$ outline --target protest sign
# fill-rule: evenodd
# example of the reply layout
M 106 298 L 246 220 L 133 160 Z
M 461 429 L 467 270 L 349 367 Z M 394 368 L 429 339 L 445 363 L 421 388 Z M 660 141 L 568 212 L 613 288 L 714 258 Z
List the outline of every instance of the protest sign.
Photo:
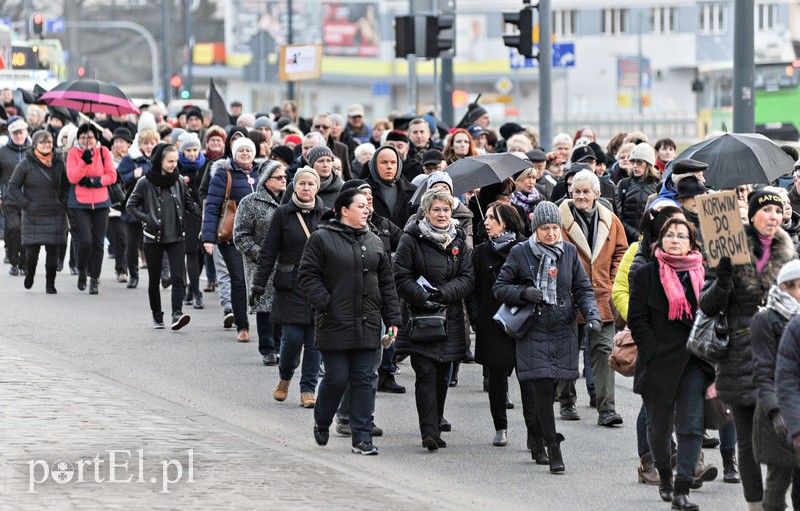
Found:
M 717 193 L 696 196 L 704 247 L 706 252 L 709 267 L 716 267 L 722 257 L 730 257 L 733 264 L 750 264 L 750 256 L 746 237 L 739 210 L 739 205 L 734 191 L 724 191 Z

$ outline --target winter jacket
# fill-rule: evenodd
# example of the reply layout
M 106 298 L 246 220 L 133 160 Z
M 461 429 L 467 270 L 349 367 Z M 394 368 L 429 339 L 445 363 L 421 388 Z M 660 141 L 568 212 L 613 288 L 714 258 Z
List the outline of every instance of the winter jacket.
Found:
M 137 181 L 126 205 L 126 211 L 143 225 L 144 243 L 170 243 L 184 240 L 185 234 L 184 226 L 187 213 L 192 215 L 199 219 L 202 213 L 200 206 L 193 199 L 190 191 L 184 180 L 179 175 L 169 188 L 157 185 L 148 176 Z M 175 210 L 175 215 L 165 216 L 164 211 L 168 208 Z M 167 218 L 173 220 L 164 222 Z
M 789 438 L 782 438 L 777 435 L 771 423 L 771 415 L 779 413 L 784 416 L 785 403 L 782 407 L 776 392 L 775 377 L 778 347 L 789 320 L 780 315 L 775 309 L 763 308 L 753 318 L 751 324 L 751 337 L 753 353 L 754 381 L 758 395 L 757 404 L 753 427 L 753 449 L 756 460 L 760 463 L 771 465 L 794 466 L 794 457 Z
M 54 154 L 51 167 L 46 167 L 30 149 L 25 154 L 24 158 L 16 167 L 8 184 L 7 195 L 11 202 L 21 209 L 21 245 L 65 245 L 67 241 L 67 221 L 66 206 L 69 187 L 64 162 Z
M 369 223 L 370 231 L 377 235 L 381 240 L 387 253 L 392 254 L 396 251 L 403 233 L 403 231 L 389 220 L 373 212 L 369 218 Z
M 109 208 L 110 204 L 108 191 L 107 187 L 115 183 L 117 179 L 117 174 L 110 151 L 102 146 L 95 146 L 92 150 L 92 162 L 88 164 L 81 159 L 84 150 L 76 145 L 68 151 L 66 169 L 69 182 L 73 185 L 69 191 L 68 205 L 70 208 L 85 209 Z M 84 178 L 99 178 L 99 186 L 88 187 L 78 183 Z
M 471 250 L 473 247 L 473 222 L 474 214 L 468 207 L 459 200 L 456 200 L 457 205 L 452 212 L 452 218 L 458 221 L 460 226 L 465 232 L 467 236 L 467 244 Z M 419 206 L 415 215 L 408 219 L 407 225 L 423 219 L 425 217 L 424 212 L 421 206 Z
M 778 402 L 782 404 L 782 414 L 789 433 L 789 439 L 800 434 L 800 318 L 796 317 L 788 323 L 779 345 L 776 365 L 775 380 Z
M 421 233 L 418 222 L 405 227 L 394 261 L 394 275 L 398 293 L 407 303 L 409 307 L 419 311 L 430 295 L 416 282 L 421 275 L 442 294 L 442 302 L 446 304 L 447 337 L 446 341 L 435 343 L 414 343 L 407 336 L 408 308 L 404 311 L 403 320 L 397 341 L 398 353 L 416 354 L 441 362 L 461 361 L 466 355 L 467 349 L 463 307 L 463 301 L 471 292 L 475 282 L 470 250 L 467 246 L 465 232 L 459 227 L 455 238 L 447 248 L 443 249 Z
M 572 212 L 572 199 L 568 199 L 558 206 L 563 218 L 562 231 L 563 239 L 572 243 L 576 246 L 581 261 L 594 290 L 598 309 L 604 323 L 613 322 L 614 318 L 612 310 L 611 295 L 614 280 L 621 261 L 628 247 L 624 229 L 619 219 L 608 209 L 597 201 L 596 206 L 599 214 L 595 246 L 590 248 L 588 242 Z M 583 318 L 579 314 L 577 322 L 584 324 Z
M 125 185 L 126 194 L 130 195 L 137 181 L 145 175 L 152 167 L 152 163 L 149 158 L 143 155 L 140 151 L 137 146 L 131 146 L 131 152 L 121 160 L 117 167 L 117 171 L 120 175 Z M 124 210 L 120 218 L 127 223 L 136 223 L 140 222 Z M 135 177 L 134 172 L 136 168 L 142 168 L 142 173 L 139 178 Z
M 616 197 L 616 207 L 617 213 L 624 226 L 628 242 L 631 243 L 639 239 L 639 226 L 646 209 L 646 205 L 651 194 L 657 193 L 661 185 L 661 181 L 649 176 L 640 178 L 634 177 L 626 177 L 618 183 Z
M 755 262 L 762 253 L 761 246 L 754 228 L 746 225 L 745 229 L 752 263 L 745 265 L 736 265 L 731 284 L 726 285 L 717 281 L 715 269 L 707 269 L 706 280 L 700 299 L 700 307 L 707 315 L 716 315 L 727 307 L 728 322 L 730 330 L 728 350 L 725 359 L 717 363 L 716 388 L 722 400 L 731 405 L 746 406 L 756 406 L 757 394 L 753 380 L 753 353 L 750 336 L 750 326 L 752 318 L 760 307 L 764 306 L 769 289 L 775 283 L 780 268 L 787 262 L 796 256 L 788 235 L 779 228 L 772 240 L 771 259 L 761 272 L 757 271 Z
M 796 185 L 790 187 L 788 193 L 793 212 L 800 213 L 800 193 L 798 193 Z
M 297 286 L 298 269 L 303 251 L 308 239 L 298 217 L 299 212 L 309 232 L 315 232 L 321 217 L 326 210 L 321 199 L 317 198 L 314 209 L 305 214 L 292 202 L 278 207 L 273 215 L 267 236 L 262 245 L 256 272 L 251 285 L 251 290 L 261 293 L 265 292 L 268 280 L 274 271 L 273 286 L 275 292 L 272 305 L 271 320 L 280 324 L 311 324 L 313 320 L 311 306 Z
M 639 243 L 638 241 L 631 244 L 626 251 L 619 266 L 612 288 L 612 303 L 614 307 L 619 313 L 622 319 L 627 321 L 629 307 L 630 289 L 629 279 L 633 272 L 637 267 L 632 266 L 636 255 L 639 250 Z
M 470 321 L 476 332 L 475 345 L 475 360 L 480 364 L 491 367 L 505 367 L 512 368 L 515 364 L 515 341 L 507 335 L 497 322 L 492 319 L 495 314 L 503 303 L 495 297 L 492 289 L 503 265 L 507 259 L 512 248 L 517 244 L 526 241 L 522 235 L 518 235 L 516 240 L 498 250 L 489 242 L 485 242 L 477 246 L 472 253 L 472 260 L 475 276 L 475 285 L 466 302 Z
M 242 171 L 234 167 L 232 159 L 220 159 L 213 164 L 211 170 L 211 177 L 203 215 L 202 238 L 204 242 L 217 243 L 217 229 L 228 182 L 228 170 L 233 178 L 230 191 L 230 199 L 238 203 L 246 196 L 255 191 L 259 177 L 258 168 L 255 164 L 249 177 Z
M 241 200 L 237 209 L 234 225 L 234 244 L 243 257 L 246 283 L 248 290 L 252 285 L 255 277 L 262 248 L 268 233 L 274 214 L 279 206 L 279 197 L 275 197 L 265 186 L 268 176 L 268 172 L 262 172 L 259 179 L 259 185 L 255 192 L 245 197 Z M 273 282 L 274 270 L 270 275 L 264 287 L 265 291 L 261 298 L 249 309 L 251 314 L 271 311 L 274 294 Z
M 318 191 L 317 195 L 323 202 L 326 208 L 331 209 L 333 208 L 337 197 L 344 183 L 340 177 L 336 173 L 332 173 L 329 180 L 322 182 Z M 291 198 L 294 192 L 293 181 L 287 185 L 287 189 L 282 196 L 281 204 L 286 204 L 291 201 Z
M 29 139 L 23 146 L 18 146 L 9 140 L 7 144 L 0 147 L 0 185 L 7 185 L 17 165 L 24 160 L 26 151 L 31 147 Z
M 628 310 L 628 326 L 638 350 L 634 383 L 634 391 L 650 402 L 668 406 L 675 402 L 681 378 L 689 364 L 700 365 L 707 377 L 708 385 L 714 380 L 714 369 L 712 365 L 695 357 L 686 350 L 686 345 L 694 320 L 684 315 L 680 320 L 669 320 L 668 315 L 670 306 L 660 278 L 660 264 L 656 259 L 635 270 L 630 278 L 630 304 Z M 697 311 L 697 300 L 690 285 L 688 291 L 684 285 L 686 297 L 692 310 Z
M 329 135 L 325 145 L 333 152 L 335 157 L 340 159 L 342 167 L 342 175 L 341 179 L 345 181 L 352 179 L 352 173 L 350 167 L 350 160 L 351 158 L 348 146 L 344 143 L 337 141 L 331 136 Z
M 578 366 L 579 343 L 577 335 L 576 308 L 580 309 L 587 320 L 601 320 L 591 284 L 580 261 L 576 247 L 568 242 L 563 242 L 564 253 L 557 262 L 557 302 L 554 306 L 542 303 L 536 306 L 532 315 L 523 328 L 523 332 L 516 340 L 516 372 L 520 382 L 543 378 L 561 380 L 575 380 L 579 377 Z M 528 303 L 522 297 L 526 288 L 534 285 L 535 275 L 541 262 L 533 253 L 528 242 L 517 244 L 512 250 L 493 287 L 494 294 L 500 302 L 513 306 L 522 306 Z
M 308 241 L 301 260 L 298 275 L 298 286 L 314 309 L 315 338 L 314 347 L 319 350 L 379 349 L 382 332 L 381 319 L 388 326 L 400 326 L 401 319 L 389 254 L 385 251 L 382 241 L 368 229 L 356 230 L 336 220 L 321 223 Z
M 781 228 L 789 234 L 791 241 L 796 247 L 799 241 L 800 243 L 800 213 L 792 212 L 791 218 L 785 222 L 781 224 Z
M 377 181 L 369 174 L 364 180 L 370 185 L 373 191 L 373 206 L 375 211 L 381 216 L 390 220 L 397 226 L 405 226 L 408 220 L 413 214 L 412 206 L 410 202 L 416 188 L 408 182 L 405 178 L 401 176 L 395 181 L 394 186 L 398 187 L 399 193 L 394 211 L 390 211 L 386 203 L 381 194 L 381 188 Z

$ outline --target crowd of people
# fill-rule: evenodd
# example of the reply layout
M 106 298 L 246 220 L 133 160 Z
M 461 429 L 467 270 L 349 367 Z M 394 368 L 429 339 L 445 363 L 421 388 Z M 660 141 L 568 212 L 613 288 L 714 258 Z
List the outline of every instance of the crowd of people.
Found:
M 452 431 L 445 414 L 448 388 L 458 385 L 459 363 L 482 363 L 496 447 L 508 444 L 509 376 L 517 374 L 531 459 L 556 474 L 567 470 L 556 420 L 579 421 L 576 381 L 584 374 L 587 397 L 601 427 L 615 428 L 625 421 L 615 408 L 615 372 L 609 364 L 615 335 L 627 326 L 638 350 L 633 390 L 643 398 L 636 422 L 640 482 L 658 486 L 659 497 L 680 510 L 697 510 L 689 491 L 717 478 L 718 468 L 704 462 L 701 449 L 720 446 L 725 483 L 740 483 L 749 509 L 784 509 L 789 486 L 794 509 L 800 509 L 800 319 L 800 264 L 797 245 L 800 232 L 800 163 L 786 170 L 793 182 L 757 183 L 736 187 L 751 262 L 734 266 L 728 257 L 709 267 L 699 226 L 697 196 L 714 192 L 705 186 L 706 163 L 676 158 L 677 143 L 667 138 L 651 143 L 643 132 L 617 133 L 602 147 L 590 128 L 540 141 L 535 130 L 512 122 L 493 129 L 488 111 L 473 103 L 459 128 L 445 129 L 433 115 L 381 117 L 368 126 L 362 105 L 304 120 L 291 100 L 267 113 L 242 113 L 238 104 L 227 126 L 212 125 L 210 112 L 192 106 L 169 120 L 153 105 L 136 118 L 98 115 L 82 123 L 28 104 L 27 115 L 6 118 L 0 157 L 3 231 L 9 275 L 23 277 L 26 290 L 34 287 L 40 249 L 45 247 L 45 292 L 52 295 L 65 260 L 79 290 L 98 295 L 107 239 L 117 282 L 137 289 L 141 269 L 146 269 L 153 328 L 179 330 L 191 321 L 183 307 L 204 310 L 203 293 L 216 293 L 223 311 L 222 328 L 236 329 L 236 342 L 249 342 L 253 314 L 261 363 L 279 368 L 272 398 L 285 402 L 299 367 L 299 404 L 313 411 L 313 437 L 326 446 L 331 430 L 351 437 L 353 453 L 377 455 L 376 392 L 405 393 L 395 379 L 399 362 L 408 358 L 415 375 L 415 398 L 422 447 L 433 452 L 448 446 L 441 433 Z M 456 190 L 447 167 L 466 157 L 503 152 L 514 154 L 527 164 L 514 177 L 470 191 Z M 685 348 L 698 312 L 728 317 L 729 341 L 726 357 L 715 364 Z M 712 383 L 734 416 L 715 439 L 704 430 L 704 400 Z M 526 315 L 521 328 L 509 331 L 492 319 L 504 306 Z M 165 324 L 160 290 L 171 287 L 170 316 Z

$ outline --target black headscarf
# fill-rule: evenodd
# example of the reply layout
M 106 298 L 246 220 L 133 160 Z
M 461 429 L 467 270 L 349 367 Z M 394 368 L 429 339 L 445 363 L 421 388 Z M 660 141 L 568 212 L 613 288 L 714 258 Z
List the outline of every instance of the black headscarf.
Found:
M 232 158 L 232 151 L 233 135 L 238 132 L 242 134 L 246 138 L 248 138 L 248 133 L 247 129 L 241 126 L 234 126 L 229 130 L 225 144 L 224 153 L 224 157 L 228 158 Z
M 177 168 L 171 173 L 162 173 L 162 166 L 163 153 L 168 148 L 176 149 L 170 144 L 158 143 L 153 150 L 150 158 L 152 165 L 151 169 L 144 176 L 157 186 L 164 188 L 170 188 L 180 177 L 180 173 Z

